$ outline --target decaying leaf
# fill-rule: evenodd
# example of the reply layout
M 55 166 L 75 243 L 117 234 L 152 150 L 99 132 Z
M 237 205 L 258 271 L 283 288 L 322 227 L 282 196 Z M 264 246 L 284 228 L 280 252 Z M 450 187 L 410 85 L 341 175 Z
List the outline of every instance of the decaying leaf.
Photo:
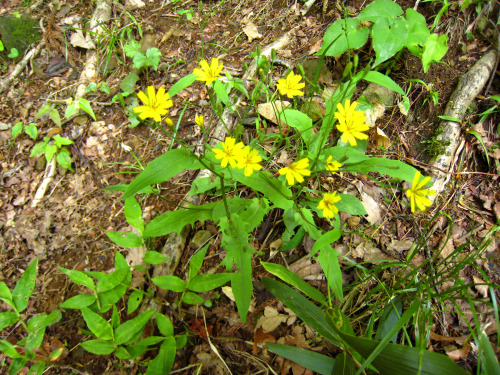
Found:
M 262 36 L 253 22 L 247 18 L 243 18 L 242 22 L 245 26 L 243 27 L 243 31 L 247 36 L 249 40 L 249 42 L 253 41 L 255 39 L 260 39 L 263 37 Z
M 379 147 L 384 149 L 388 149 L 391 144 L 390 140 L 384 132 L 383 130 L 378 127 L 377 126 L 376 131 L 376 132 L 373 136 L 376 142 Z
M 87 40 L 80 29 L 78 29 L 71 35 L 70 39 L 70 43 L 75 47 L 77 47 L 87 49 L 94 49 L 95 47 L 93 43 L 89 40 Z

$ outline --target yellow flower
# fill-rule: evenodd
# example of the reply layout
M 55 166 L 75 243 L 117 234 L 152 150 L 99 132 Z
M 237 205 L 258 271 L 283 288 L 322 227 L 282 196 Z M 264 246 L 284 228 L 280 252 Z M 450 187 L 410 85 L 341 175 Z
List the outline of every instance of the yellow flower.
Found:
M 319 203 L 317 207 L 318 209 L 323 210 L 323 216 L 326 218 L 330 218 L 335 217 L 333 216 L 339 212 L 339 211 L 335 204 L 341 200 L 341 197 L 336 195 L 338 193 L 335 191 L 332 193 L 325 193 L 322 200 Z
M 217 58 L 213 58 L 209 66 L 207 60 L 202 60 L 200 63 L 201 70 L 200 68 L 195 68 L 192 73 L 197 76 L 197 80 L 201 81 L 205 81 L 205 85 L 209 85 L 220 77 L 220 73 L 223 68 L 222 62 L 219 66 L 219 61 Z
M 221 166 L 225 168 L 229 162 L 232 168 L 236 168 L 238 160 L 239 160 L 242 153 L 243 145 L 242 141 L 236 144 L 234 138 L 227 137 L 222 144 L 223 150 L 219 149 L 213 149 L 216 159 L 222 159 Z
M 304 180 L 303 176 L 308 176 L 312 173 L 307 169 L 309 165 L 309 158 L 304 158 L 300 160 L 292 163 L 290 166 L 280 169 L 279 172 L 280 175 L 285 175 L 287 181 L 289 185 L 293 185 L 296 179 L 298 183 L 302 183 Z
M 195 123 L 199 126 L 202 131 L 204 131 L 204 117 L 202 116 L 196 116 L 195 119 Z
M 279 79 L 277 84 L 277 88 L 281 95 L 285 95 L 289 98 L 293 98 L 295 96 L 299 96 L 304 95 L 304 92 L 300 90 L 305 87 L 305 83 L 300 83 L 302 76 L 298 75 L 294 75 L 294 73 L 290 72 L 286 79 Z
M 155 120 L 153 121 L 160 122 L 161 120 L 161 116 L 168 114 L 168 108 L 172 107 L 174 103 L 170 100 L 169 94 L 165 93 L 165 89 L 161 86 L 156 94 L 153 86 L 149 86 L 147 89 L 147 95 L 141 91 L 138 94 L 138 98 L 146 105 L 133 108 L 134 112 L 139 114 L 139 118 L 143 120 L 147 118 L 151 118 Z
M 342 164 L 335 160 L 336 161 L 332 161 L 333 157 L 330 155 L 327 160 L 326 163 L 325 167 L 327 171 L 333 172 L 338 171 L 342 165 Z
M 415 214 L 415 205 L 422 211 L 429 207 L 433 203 L 424 195 L 434 195 L 436 191 L 425 189 L 424 190 L 424 186 L 429 182 L 431 178 L 430 176 L 426 177 L 421 181 L 420 180 L 421 174 L 419 170 L 415 174 L 411 189 L 406 190 L 406 194 L 410 200 L 411 206 L 411 212 Z
M 254 149 L 250 149 L 250 146 L 245 146 L 242 150 L 239 158 L 237 167 L 245 170 L 244 173 L 245 176 L 251 176 L 255 170 L 256 171 L 262 169 L 262 167 L 259 163 L 262 161 L 262 157 L 258 153 L 258 151 Z
M 337 118 L 339 122 L 337 129 L 344 134 L 342 134 L 341 141 L 345 143 L 349 142 L 352 147 L 357 145 L 356 139 L 368 139 L 368 136 L 362 132 L 369 130 L 369 125 L 365 123 L 366 119 L 362 111 L 356 111 L 357 102 L 350 103 L 349 98 L 343 107 L 340 103 L 336 105 L 339 112 L 335 112 L 335 118 Z

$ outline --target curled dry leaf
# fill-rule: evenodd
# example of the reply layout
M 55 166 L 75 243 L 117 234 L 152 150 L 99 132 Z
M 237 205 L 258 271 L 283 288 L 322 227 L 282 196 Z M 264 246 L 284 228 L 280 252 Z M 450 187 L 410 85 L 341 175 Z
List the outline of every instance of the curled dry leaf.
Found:
M 389 137 L 385 134 L 383 130 L 378 127 L 376 129 L 376 133 L 374 134 L 374 138 L 378 147 L 385 149 L 388 149 L 391 144 Z
M 245 26 L 243 27 L 243 31 L 247 36 L 249 40 L 249 42 L 251 42 L 255 39 L 260 39 L 262 38 L 262 34 L 260 34 L 256 26 L 252 21 L 247 18 L 243 18 L 242 22 Z

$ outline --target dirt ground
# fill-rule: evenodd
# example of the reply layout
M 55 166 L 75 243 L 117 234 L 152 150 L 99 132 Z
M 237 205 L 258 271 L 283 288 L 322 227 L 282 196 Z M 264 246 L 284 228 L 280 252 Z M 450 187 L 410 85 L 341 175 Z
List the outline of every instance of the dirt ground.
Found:
M 45 116 L 36 122 L 39 134 L 76 134 L 71 150 L 74 172 L 59 168 L 42 201 L 34 208 L 31 204 L 45 170 L 44 158 L 28 157 L 34 142 L 24 134 L 12 142 L 10 127 L 0 128 L 0 279 L 12 288 L 31 261 L 37 256 L 40 262 L 36 288 L 26 313 L 52 312 L 62 302 L 81 291 L 57 267 L 80 270 L 109 271 L 114 267 L 114 253 L 122 250 L 109 240 L 105 232 L 131 229 L 125 220 L 119 192 L 102 190 L 107 186 L 129 183 L 137 174 L 134 157 L 124 146 L 130 147 L 144 165 L 166 151 L 172 141 L 158 129 L 152 129 L 143 124 L 131 129 L 125 112 L 118 102 L 111 103 L 112 96 L 118 92 L 120 82 L 131 70 L 129 58 L 123 64 L 112 58 L 106 74 L 101 69 L 100 82 L 107 82 L 111 93 L 93 92 L 86 95 L 97 115 L 97 121 L 81 116 L 63 125 L 62 130 Z M 258 43 L 264 47 L 292 29 L 292 43 L 278 53 L 278 57 L 293 62 L 305 57 L 339 14 L 331 1 L 324 15 L 321 4 L 315 4 L 306 16 L 300 16 L 301 2 L 282 0 L 249 2 L 229 0 L 223 3 L 212 1 L 200 3 L 189 1 L 166 4 L 161 1 L 147 1 L 144 8 L 127 10 L 121 2 L 113 2 L 112 19 L 108 30 L 119 30 L 130 23 L 129 11 L 141 26 L 144 36 L 141 43 L 159 48 L 162 54 L 159 70 L 142 77 L 137 85 L 143 90 L 149 85 L 169 87 L 180 78 L 192 72 L 203 54 L 205 58 L 219 57 L 233 76 L 240 77 Z M 415 165 L 425 169 L 431 158 L 428 147 L 445 106 L 459 79 L 492 45 L 497 36 L 487 27 L 479 29 L 480 20 L 472 6 L 463 11 L 452 6 L 435 31 L 449 35 L 449 50 L 441 64 L 436 64 L 424 75 L 420 61 L 407 52 L 398 57 L 391 76 L 406 90 L 411 86 L 407 79 L 418 79 L 431 84 L 439 96 L 439 103 L 433 103 L 423 85 L 412 82 L 409 95 L 412 105 L 409 116 L 403 116 L 394 104 L 378 122 L 390 140 L 401 140 L 387 153 L 416 161 Z M 92 16 L 94 2 L 63 0 L 46 2 L 32 10 L 31 17 L 44 19 L 46 46 L 0 97 L 0 124 L 31 123 L 38 109 L 48 101 L 63 104 L 73 93 L 88 50 L 72 46 L 67 40 L 72 31 L 64 23 L 71 17 L 79 17 L 81 25 Z M 455 246 L 463 239 L 480 240 L 500 218 L 498 170 L 492 160 L 489 167 L 476 137 L 468 133 L 462 160 L 462 171 L 482 173 L 464 174 L 454 180 L 447 191 L 430 212 L 409 219 L 407 211 L 396 206 L 387 212 L 374 240 L 381 246 L 395 240 L 414 240 L 419 238 L 429 218 L 441 209 L 453 218 Z M 255 294 L 257 310 L 245 325 L 238 325 L 235 305 L 223 294 L 210 309 L 204 308 L 207 321 L 221 355 L 235 374 L 267 372 L 266 362 L 280 374 L 307 374 L 288 363 L 279 362 L 271 352 L 253 348 L 256 315 L 267 306 L 283 309 L 260 285 L 259 279 L 267 273 L 260 267 L 255 267 Z M 58 339 L 68 350 L 66 357 L 55 363 L 46 373 L 55 374 L 133 374 L 142 371 L 135 363 L 119 369 L 111 356 L 94 356 L 77 345 L 87 338 L 81 330 L 85 324 L 77 312 L 67 310 L 60 323 L 48 328 L 46 337 Z M 211 354 L 209 346 L 200 333 L 200 314 L 194 307 L 174 321 L 176 331 L 191 330 L 190 344 L 178 352 L 174 369 L 183 374 L 193 371 L 190 365 L 205 362 L 203 373 L 217 374 L 225 371 Z M 200 81 L 174 98 L 171 117 L 175 124 L 186 102 L 188 104 L 178 131 L 181 137 L 194 143 L 201 137 L 193 119 L 200 114 L 215 121 L 209 109 L 206 89 Z M 147 221 L 176 206 L 190 189 L 194 174 L 187 172 L 160 186 L 164 200 L 150 194 L 141 204 Z M 464 129 L 478 125 L 480 113 L 496 104 L 488 96 L 500 94 L 500 82 L 497 71 L 487 94 L 482 91 L 464 123 Z M 275 339 L 282 337 L 306 347 L 314 346 L 311 334 L 300 325 L 281 325 L 272 334 Z M 480 265 L 492 281 L 499 285 L 498 235 L 488 250 L 491 258 Z M 27 15 L 35 2 L 23 0 L 6 0 L 0 7 L 0 17 L 16 11 Z M 481 124 L 484 133 L 494 141 L 498 118 L 494 114 Z M 372 233 L 374 228 L 365 218 L 351 221 L 353 233 Z M 439 11 L 439 2 L 425 2 L 417 9 L 429 19 Z M 447 225 L 443 221 L 430 239 L 429 248 L 436 248 L 445 234 Z M 204 270 L 217 267 L 220 260 L 215 242 L 209 253 L 212 260 L 204 263 Z M 468 329 L 459 320 L 446 328 L 450 336 L 460 336 Z M 289 264 L 306 255 L 307 242 L 286 256 Z M 457 362 L 472 371 L 478 359 L 466 352 Z M 257 26 L 260 37 L 250 41 L 242 28 L 250 22 Z M 109 35 L 97 47 L 103 66 L 110 41 Z M 184 276 L 190 255 L 188 248 L 177 270 L 179 277 Z M 361 10 L 364 2 L 357 0 L 345 4 L 354 16 Z M 217 233 L 215 224 L 196 224 L 191 233 L 202 229 Z M 14 342 L 19 339 L 17 330 L 1 333 L 1 338 Z M 198 21 L 212 10 L 214 14 L 201 33 Z M 435 340 L 434 350 L 451 353 L 445 341 Z M 12 71 L 15 64 L 4 57 L 3 78 Z M 271 243 L 281 235 L 275 231 L 262 250 L 268 255 Z M 367 44 L 358 54 L 366 60 L 372 52 Z M 471 270 L 459 276 L 465 279 L 481 276 Z M 414 1 L 397 1 L 404 9 L 415 6 Z M 192 20 L 177 11 L 192 9 Z M 373 144 L 369 144 L 370 153 L 382 154 Z M 153 245 L 161 249 L 164 239 L 158 238 Z M 334 60 L 331 65 L 332 74 L 339 69 Z M 499 12 L 493 11 L 485 15 L 493 19 Z M 258 228 L 256 238 L 261 238 L 264 228 Z M 361 242 L 359 234 L 352 242 L 356 245 Z M 131 34 L 140 40 L 136 28 Z M 495 333 L 491 333 L 490 340 L 496 342 Z M 324 347 L 325 354 L 333 348 Z

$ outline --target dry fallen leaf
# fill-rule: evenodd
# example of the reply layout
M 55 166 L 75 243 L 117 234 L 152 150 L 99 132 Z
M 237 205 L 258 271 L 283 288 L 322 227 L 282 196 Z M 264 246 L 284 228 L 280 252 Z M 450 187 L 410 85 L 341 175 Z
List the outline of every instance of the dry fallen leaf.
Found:
M 270 121 L 276 124 L 278 123 L 278 119 L 276 115 L 276 111 L 281 111 L 285 108 L 290 107 L 290 102 L 286 101 L 278 101 L 272 102 L 262 103 L 258 105 L 258 113 L 265 118 Z M 283 121 L 282 121 L 282 126 L 287 124 Z
M 261 39 L 262 37 L 254 23 L 250 20 L 246 18 L 245 17 L 242 21 L 242 22 L 245 26 L 243 27 L 243 31 L 247 36 L 249 40 L 249 42 L 251 42 L 255 39 Z
M 377 126 L 376 131 L 376 132 L 373 136 L 376 142 L 377 146 L 384 149 L 388 149 L 391 144 L 390 140 L 384 132 L 383 130 L 378 127 Z
M 88 42 L 80 29 L 78 29 L 71 35 L 70 39 L 70 43 L 75 47 L 77 47 L 87 49 L 94 49 L 95 47 L 93 43 L 89 41 Z

